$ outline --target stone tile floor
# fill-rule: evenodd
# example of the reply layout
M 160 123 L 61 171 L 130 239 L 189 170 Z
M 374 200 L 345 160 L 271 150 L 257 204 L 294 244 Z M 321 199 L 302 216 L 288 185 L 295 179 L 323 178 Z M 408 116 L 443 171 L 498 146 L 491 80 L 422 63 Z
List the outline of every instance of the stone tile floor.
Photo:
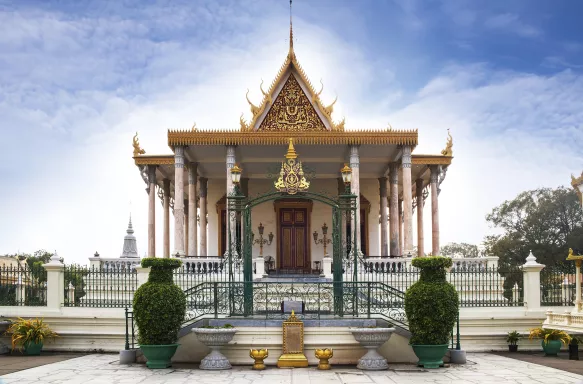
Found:
M 89 355 L 25 370 L 0 377 L 2 383 L 55 383 L 112 384 L 147 383 L 174 384 L 189 383 L 206 384 L 370 384 L 463 383 L 547 383 L 583 383 L 583 376 L 531 363 L 492 354 L 468 354 L 468 364 L 433 370 L 424 370 L 411 365 L 392 364 L 389 371 L 365 372 L 349 367 L 335 367 L 329 371 L 319 371 L 314 367 L 299 369 L 279 369 L 271 367 L 264 371 L 252 371 L 249 366 L 236 367 L 232 370 L 215 372 L 198 370 L 194 365 L 177 364 L 174 368 L 160 370 L 150 370 L 143 365 L 119 365 L 117 355 Z

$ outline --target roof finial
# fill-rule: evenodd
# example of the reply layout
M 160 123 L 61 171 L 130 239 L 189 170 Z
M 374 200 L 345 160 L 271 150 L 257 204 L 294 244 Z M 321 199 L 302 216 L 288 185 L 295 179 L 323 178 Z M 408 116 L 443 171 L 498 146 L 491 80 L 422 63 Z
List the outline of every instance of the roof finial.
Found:
M 290 0 L 290 34 L 289 45 L 290 43 L 289 50 L 291 54 L 293 51 L 293 34 L 292 15 L 292 0 Z

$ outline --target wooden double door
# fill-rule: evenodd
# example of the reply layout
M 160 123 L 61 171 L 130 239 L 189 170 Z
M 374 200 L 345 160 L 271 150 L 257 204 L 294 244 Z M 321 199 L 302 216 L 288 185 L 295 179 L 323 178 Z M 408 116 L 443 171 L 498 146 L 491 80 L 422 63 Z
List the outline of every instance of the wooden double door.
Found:
M 309 217 L 307 208 L 280 208 L 279 212 L 278 261 L 278 269 L 284 271 L 295 272 L 306 271 L 310 270 L 309 243 Z

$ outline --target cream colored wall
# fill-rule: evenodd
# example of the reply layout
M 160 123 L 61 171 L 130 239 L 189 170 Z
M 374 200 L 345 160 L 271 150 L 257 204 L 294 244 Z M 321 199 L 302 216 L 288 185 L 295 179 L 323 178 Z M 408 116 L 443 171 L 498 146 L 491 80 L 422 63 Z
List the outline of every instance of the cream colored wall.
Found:
M 369 256 L 380 256 L 380 237 L 379 214 L 380 210 L 379 189 L 379 184 L 378 179 L 361 179 L 360 184 L 361 194 L 371 203 L 371 208 L 368 217 L 369 245 Z
M 372 204 L 368 219 L 369 239 L 369 256 L 380 256 L 380 231 L 378 217 L 380 207 L 378 179 L 361 179 L 361 194 Z M 207 244 L 209 256 L 218 256 L 218 227 L 219 219 L 216 209 L 216 203 L 225 195 L 225 181 L 220 179 L 210 179 L 208 183 L 208 239 Z M 276 215 L 273 200 L 257 206 L 252 209 L 252 229 L 257 239 L 259 234 L 257 228 L 261 222 L 265 226 L 264 235 L 265 240 L 270 231 L 274 233 L 274 239 L 271 245 L 264 245 L 263 253 L 264 257 L 271 256 L 277 260 L 277 235 Z M 312 233 L 316 230 L 322 239 L 321 227 L 325 222 L 329 228 L 328 236 L 331 236 L 332 228 L 332 208 L 324 203 L 314 201 L 311 217 L 309 239 L 311 243 L 312 267 L 314 261 L 321 261 L 325 255 L 322 244 L 316 245 L 313 241 Z M 332 196 L 337 196 L 338 190 L 337 180 L 331 179 L 313 179 L 310 186 L 310 191 L 327 193 Z M 248 192 L 251 197 L 273 190 L 273 181 L 266 179 L 250 179 L 248 186 Z M 253 256 L 258 256 L 260 252 L 260 246 L 256 243 L 253 247 Z M 332 255 L 331 243 L 327 252 Z
M 216 208 L 216 203 L 226 194 L 226 183 L 225 179 L 209 179 L 207 188 L 207 198 L 208 204 L 207 208 L 208 218 L 207 241 L 207 256 L 223 256 L 218 254 L 219 253 L 218 244 L 218 238 L 219 234 L 218 229 L 219 219 Z
M 321 226 L 326 223 L 329 229 L 328 234 L 330 238 L 332 231 L 332 208 L 326 204 L 314 200 L 311 214 L 310 229 L 308 236 L 308 241 L 311 242 L 311 267 L 314 267 L 314 261 L 321 261 L 324 256 L 324 252 L 322 244 L 316 245 L 313 240 L 313 232 L 317 231 L 320 239 L 322 236 Z M 255 239 L 258 239 L 258 227 L 261 222 L 265 226 L 264 237 L 270 232 L 274 232 L 274 240 L 270 246 L 264 246 L 263 257 L 271 256 L 277 260 L 277 235 L 276 214 L 273 200 L 257 206 L 252 209 L 252 229 L 255 234 Z M 311 181 L 310 190 L 317 193 L 323 192 L 332 196 L 337 196 L 337 181 L 333 179 L 316 180 Z M 251 196 L 263 193 L 273 189 L 273 180 L 251 179 L 248 188 L 250 197 Z M 261 248 L 257 244 L 253 246 L 253 256 L 258 256 Z M 330 243 L 328 252 L 331 257 L 332 250 Z

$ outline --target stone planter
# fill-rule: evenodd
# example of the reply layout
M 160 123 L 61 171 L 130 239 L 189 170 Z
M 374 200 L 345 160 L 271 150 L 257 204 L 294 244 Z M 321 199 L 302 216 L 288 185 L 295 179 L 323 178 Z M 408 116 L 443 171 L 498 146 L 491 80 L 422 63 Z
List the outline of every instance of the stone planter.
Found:
M 387 361 L 383 356 L 378 353 L 377 349 L 387 341 L 388 341 L 395 329 L 396 328 L 349 328 L 349 330 L 353 335 L 356 341 L 358 341 L 363 347 L 367 349 L 367 353 L 358 361 L 357 368 L 364 370 L 383 370 L 388 369 Z
M 557 356 L 560 351 L 562 344 L 563 343 L 559 340 L 549 340 L 545 343 L 544 339 L 541 343 L 545 356 Z
M 199 341 L 211 349 L 211 351 L 201 362 L 200 369 L 207 370 L 220 370 L 231 369 L 232 367 L 228 359 L 220 352 L 220 348 L 228 344 L 233 338 L 238 329 L 233 328 L 193 328 L 192 330 L 196 335 Z
M 0 321 L 0 336 L 4 335 L 5 333 L 12 323 L 9 321 Z M 6 346 L 0 339 L 0 355 L 2 354 L 6 354 L 10 352 L 10 347 Z

